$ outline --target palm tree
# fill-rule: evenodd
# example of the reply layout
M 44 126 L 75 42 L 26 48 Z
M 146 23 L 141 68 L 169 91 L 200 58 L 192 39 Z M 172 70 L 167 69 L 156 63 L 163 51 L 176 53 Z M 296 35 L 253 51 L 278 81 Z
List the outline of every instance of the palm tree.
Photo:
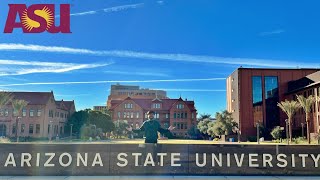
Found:
M 300 105 L 303 109 L 306 115 L 307 134 L 307 138 L 309 145 L 311 141 L 310 138 L 310 126 L 309 128 L 310 115 L 313 103 L 316 101 L 315 97 L 312 95 L 311 95 L 306 98 L 304 96 L 300 95 L 298 96 L 297 94 L 297 99 Z
M 293 100 L 292 101 L 288 101 L 286 98 L 286 100 L 279 103 L 277 105 L 287 116 L 288 117 L 289 129 L 289 139 L 291 143 L 292 141 L 292 118 L 296 111 L 301 107 L 299 103 L 298 102 Z
M 16 99 L 12 101 L 12 106 L 14 110 L 14 111 L 16 114 L 16 134 L 17 142 L 19 141 L 18 134 L 18 120 L 19 116 L 21 116 L 22 111 L 28 104 L 28 102 L 24 100 L 23 100 Z
M 12 97 L 11 93 L 5 92 L 0 92 L 0 108 L 1 108 L 7 104 L 11 101 Z

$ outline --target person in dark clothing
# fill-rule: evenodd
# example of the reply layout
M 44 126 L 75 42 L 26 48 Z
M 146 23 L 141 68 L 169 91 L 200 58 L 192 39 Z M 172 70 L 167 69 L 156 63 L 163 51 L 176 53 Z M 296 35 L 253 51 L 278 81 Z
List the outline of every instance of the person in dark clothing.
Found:
M 133 130 L 132 127 L 127 128 L 127 130 L 131 132 L 138 133 L 142 131 L 144 132 L 146 138 L 145 139 L 145 143 L 157 143 L 158 137 L 158 132 L 160 132 L 162 134 L 167 133 L 174 129 L 176 127 L 171 126 L 167 129 L 162 128 L 160 124 L 157 120 L 154 119 L 155 112 L 153 111 L 149 111 L 147 112 L 148 118 L 148 120 L 144 122 L 140 128 L 138 129 Z

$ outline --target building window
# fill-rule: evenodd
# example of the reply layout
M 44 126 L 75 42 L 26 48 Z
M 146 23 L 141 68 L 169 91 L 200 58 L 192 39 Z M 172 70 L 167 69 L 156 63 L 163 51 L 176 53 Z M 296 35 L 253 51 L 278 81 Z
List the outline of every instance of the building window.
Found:
M 21 131 L 19 132 L 24 133 L 25 131 L 25 124 L 21 124 Z
M 29 134 L 33 134 L 33 130 L 34 128 L 33 124 L 30 124 L 29 127 Z
M 49 123 L 48 125 L 48 134 L 50 134 L 51 129 L 51 125 Z
M 148 118 L 148 116 L 146 112 L 145 114 L 145 118 Z
M 139 118 L 139 112 L 136 113 L 136 118 Z
M 176 119 L 176 112 L 174 112 L 174 119 Z
M 41 109 L 38 109 L 37 111 L 37 115 L 38 117 L 41 116 Z
M 13 116 L 16 116 L 14 117 L 18 116 L 18 111 L 15 109 L 13 109 Z
M 159 119 L 159 113 L 155 112 L 155 114 L 154 118 Z
M 135 117 L 134 116 L 132 111 L 130 115 L 131 115 L 131 118 Z
M 263 109 L 262 111 L 263 102 L 262 95 L 263 97 L 262 84 L 262 77 L 260 76 L 252 76 L 251 80 L 252 82 L 252 99 L 253 115 L 254 127 L 256 123 L 263 122 Z M 235 112 L 235 109 L 233 109 L 232 112 Z
M 194 119 L 194 113 L 190 114 L 192 115 L 192 119 Z
M 279 119 L 279 109 L 277 105 L 277 104 L 279 101 L 278 77 L 276 76 L 265 76 L 264 79 L 265 102 L 266 112 L 266 126 L 267 128 L 271 128 L 279 125 L 280 124 Z
M 177 113 L 177 117 L 179 120 L 180 116 L 180 113 Z
M 161 104 L 159 103 L 153 103 L 152 106 L 152 108 L 156 109 L 160 109 L 161 108 Z
M 123 115 L 124 118 L 126 118 L 126 112 L 124 112 Z
M 39 134 L 40 132 L 40 124 L 36 124 L 36 134 Z
M 187 120 L 187 112 L 185 112 L 185 117 Z
M 177 106 L 177 109 L 184 109 L 184 104 L 180 104 L 182 103 L 178 104 L 177 104 L 176 108 Z
M 166 113 L 166 117 L 168 120 L 169 116 L 169 113 Z
M 25 117 L 27 112 L 26 108 L 25 110 L 24 108 L 22 111 L 22 116 Z
M 15 134 L 16 132 L 16 126 L 17 125 L 13 124 L 12 129 L 12 134 Z
M 31 109 L 29 111 L 29 117 L 33 117 L 34 115 L 34 111 L 35 110 Z
M 52 117 L 53 119 L 53 114 L 54 114 L 53 110 L 49 110 L 49 115 L 48 113 L 49 117 Z
M 0 116 L 4 116 L 4 109 L 0 109 Z
M 133 108 L 133 104 L 128 103 L 130 104 L 125 104 L 125 109 L 132 109 Z
M 4 109 L 4 115 L 7 117 L 9 114 L 9 110 L 8 109 Z
M 181 113 L 181 117 L 183 120 L 184 116 L 184 113 L 182 111 Z
M 116 113 L 118 114 L 118 118 L 122 117 L 121 116 L 121 112 Z

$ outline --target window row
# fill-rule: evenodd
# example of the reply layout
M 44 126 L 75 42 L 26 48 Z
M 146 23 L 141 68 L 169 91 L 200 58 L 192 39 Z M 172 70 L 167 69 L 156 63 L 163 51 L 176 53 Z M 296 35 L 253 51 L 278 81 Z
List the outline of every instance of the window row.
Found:
M 69 117 L 68 113 L 64 113 L 56 111 L 55 113 L 53 110 L 49 110 L 49 112 L 48 116 L 52 118 L 55 117 L 65 118 L 65 119 L 69 118 Z
M 118 118 L 123 118 L 121 117 L 126 118 L 139 118 L 140 115 L 139 114 L 141 113 L 137 112 L 123 112 L 123 115 L 121 115 L 121 112 L 118 112 L 117 114 Z
M 32 117 L 37 116 L 37 117 L 41 116 L 41 114 L 42 110 L 40 109 L 29 109 L 29 111 L 26 110 L 28 109 L 24 109 L 23 108 L 22 113 L 20 116 L 22 115 L 22 117 L 26 117 L 28 113 L 29 118 L 30 117 Z M 13 116 L 16 117 L 20 114 L 17 113 L 19 112 L 14 109 L 0 109 L 0 116 L 3 116 L 8 117 L 10 112 L 8 111 L 11 111 Z
M 174 112 L 174 119 L 181 119 L 179 118 L 184 119 L 188 118 L 188 113 L 186 112 Z
M 40 124 L 36 124 L 34 128 L 34 124 L 29 124 L 29 127 L 27 132 L 26 130 L 26 126 L 25 124 L 21 124 L 20 127 L 20 129 L 18 129 L 19 132 L 23 134 L 23 133 L 28 132 L 30 134 L 34 134 L 34 132 L 37 134 L 41 133 L 40 132 Z M 16 134 L 17 128 L 16 129 L 16 124 L 13 124 L 12 129 L 12 134 Z
M 174 122 L 173 124 L 176 129 L 188 129 L 188 127 L 187 123 L 180 123 Z

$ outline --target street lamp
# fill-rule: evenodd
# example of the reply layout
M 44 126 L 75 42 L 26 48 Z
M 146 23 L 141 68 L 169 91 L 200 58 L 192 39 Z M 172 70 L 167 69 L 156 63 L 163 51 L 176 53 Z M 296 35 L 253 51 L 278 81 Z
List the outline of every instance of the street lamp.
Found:
M 72 130 L 73 124 L 70 124 L 70 141 L 72 141 Z
M 257 133 L 257 143 L 260 144 L 260 139 L 259 134 L 260 136 L 259 129 L 259 123 L 256 123 Z
M 286 133 L 287 143 L 289 146 L 289 131 L 288 126 L 289 128 L 289 123 L 288 119 L 285 120 L 286 126 Z
M 49 141 L 53 140 L 52 139 L 52 130 L 53 122 L 54 121 L 50 120 L 50 124 L 49 133 Z
M 304 123 L 301 123 L 302 133 L 302 138 L 304 138 Z

